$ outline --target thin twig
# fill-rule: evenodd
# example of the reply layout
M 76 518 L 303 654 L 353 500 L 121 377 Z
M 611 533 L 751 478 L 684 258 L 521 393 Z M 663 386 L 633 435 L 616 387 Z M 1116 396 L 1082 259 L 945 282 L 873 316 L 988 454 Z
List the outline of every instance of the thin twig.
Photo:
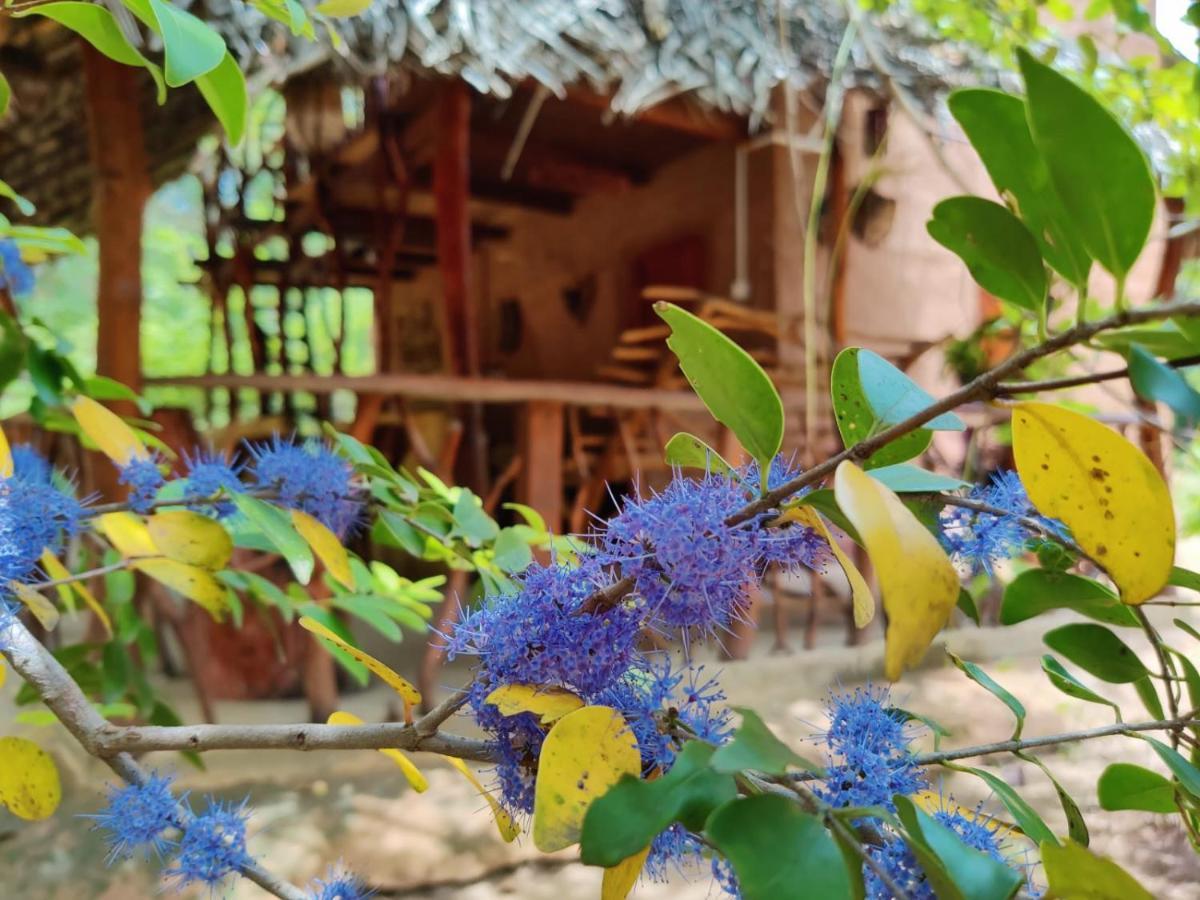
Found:
M 1098 383 L 1123 378 L 1129 376 L 1129 367 L 1123 367 L 1119 369 L 1114 369 L 1080 375 L 1035 381 L 1005 383 L 998 386 L 992 396 L 1000 397 L 1057 390 Z M 1200 354 L 1163 361 L 1170 368 L 1183 368 L 1200 365 Z
M 1161 678 L 1166 682 L 1164 686 L 1166 691 L 1170 718 L 1177 719 L 1179 715 L 1176 685 L 1171 683 L 1171 678 L 1176 675 L 1174 667 L 1170 661 L 1163 645 L 1161 637 L 1151 623 L 1144 610 L 1134 605 L 1132 609 L 1155 652 L 1159 665 Z M 1175 728 L 1170 731 L 1169 736 L 1174 749 L 1179 749 L 1179 728 Z

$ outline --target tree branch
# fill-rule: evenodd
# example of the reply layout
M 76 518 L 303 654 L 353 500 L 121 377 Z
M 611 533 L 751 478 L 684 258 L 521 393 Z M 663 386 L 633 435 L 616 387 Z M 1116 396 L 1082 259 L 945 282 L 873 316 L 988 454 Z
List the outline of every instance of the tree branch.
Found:
M 1005 397 L 1014 395 L 1063 389 L 1124 378 L 1130 374 L 1127 366 L 1121 368 L 1081 375 L 1035 381 L 1005 383 L 998 385 L 993 394 L 994 397 Z M 1164 361 L 1164 364 L 1172 368 L 1183 368 L 1200 365 L 1200 354 Z

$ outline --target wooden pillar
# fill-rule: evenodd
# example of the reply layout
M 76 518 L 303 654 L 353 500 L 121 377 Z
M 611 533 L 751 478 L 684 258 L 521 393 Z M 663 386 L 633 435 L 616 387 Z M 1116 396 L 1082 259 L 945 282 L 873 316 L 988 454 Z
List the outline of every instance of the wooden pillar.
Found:
M 84 72 L 89 145 L 94 174 L 93 221 L 99 244 L 99 262 L 97 371 L 140 391 L 141 383 L 140 344 L 140 308 L 142 288 L 140 271 L 143 211 L 151 190 L 140 110 L 142 71 L 110 60 L 85 42 L 80 41 Z
M 437 227 L 436 240 L 438 263 L 443 292 L 444 354 L 448 371 L 461 375 L 478 375 L 481 371 L 478 318 L 470 289 L 471 250 L 469 205 L 470 129 L 471 100 L 468 87 L 459 80 L 443 83 L 436 101 L 436 149 L 433 162 L 433 187 Z M 468 481 L 477 492 L 484 493 L 487 487 L 487 449 L 482 405 L 473 403 L 466 406 L 466 441 L 469 466 Z
M 520 454 L 524 463 L 519 482 L 519 493 L 521 501 L 541 513 L 551 531 L 559 533 L 563 526 L 563 443 L 565 412 L 563 404 L 549 401 L 532 401 L 526 404 L 522 412 Z

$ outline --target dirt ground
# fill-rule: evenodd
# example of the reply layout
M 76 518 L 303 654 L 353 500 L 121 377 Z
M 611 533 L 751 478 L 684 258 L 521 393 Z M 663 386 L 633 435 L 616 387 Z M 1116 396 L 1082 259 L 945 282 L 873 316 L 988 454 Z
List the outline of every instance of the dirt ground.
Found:
M 251 851 L 275 872 L 303 885 L 339 858 L 386 897 L 476 900 L 507 897 L 553 900 L 599 897 L 600 872 L 577 864 L 573 850 L 542 856 L 527 838 L 509 846 L 501 842 L 480 798 L 459 775 L 429 755 L 415 756 L 431 781 L 426 794 L 412 793 L 387 758 L 370 751 L 272 754 L 232 751 L 208 755 L 208 770 L 199 773 L 166 754 L 147 760 L 151 765 L 177 772 L 180 785 L 196 796 L 251 797 Z M 1050 622 L 1045 619 L 1006 629 L 962 629 L 945 634 L 930 652 L 925 669 L 907 675 L 895 689 L 897 703 L 942 722 L 952 733 L 944 746 L 962 746 L 1007 738 L 1013 726 L 1007 708 L 944 662 L 943 644 L 982 665 L 1028 706 L 1026 737 L 1106 724 L 1113 719 L 1107 708 L 1070 700 L 1050 687 L 1039 669 L 1040 635 Z M 57 727 L 24 730 L 52 748 L 64 774 L 64 805 L 45 823 L 24 823 L 0 812 L 0 895 L 35 900 L 130 900 L 153 897 L 164 890 L 153 865 L 137 861 L 106 867 L 103 839 L 77 816 L 96 810 L 107 770 L 81 753 Z M 1139 876 L 1154 896 L 1170 900 L 1200 899 L 1200 858 L 1192 853 L 1181 829 L 1165 816 L 1100 811 L 1095 800 L 1095 781 L 1106 764 L 1119 758 L 1160 768 L 1148 746 L 1122 737 L 1044 751 L 1042 757 L 1081 805 L 1091 830 L 1093 849 L 1113 857 Z M 848 687 L 878 676 L 883 645 L 878 640 L 857 648 L 825 647 L 789 656 L 769 656 L 765 639 L 748 662 L 723 663 L 723 680 L 733 705 L 754 705 L 782 737 L 799 742 L 824 726 L 820 702 L 831 683 Z M 1057 832 L 1066 831 L 1053 789 L 1039 770 L 1012 759 L 994 757 L 977 764 L 991 767 L 1033 803 Z M 300 721 L 305 717 L 302 703 L 221 704 L 221 721 Z M 717 895 L 705 878 L 640 885 L 632 895 L 640 900 L 695 900 Z M 966 806 L 987 799 L 989 812 L 1003 811 L 976 779 L 948 772 L 935 775 L 935 786 Z M 368 719 L 381 715 L 387 695 L 376 688 L 346 699 L 346 707 Z M 1106 693 L 1121 696 L 1129 722 L 1143 718 L 1133 693 L 1104 686 Z M 225 895 L 248 900 L 265 895 L 254 885 L 240 880 Z M 11 722 L 11 683 L 0 702 L 0 721 Z M 185 712 L 194 716 L 184 685 L 170 685 Z M 464 673 L 450 672 L 446 683 L 459 683 Z

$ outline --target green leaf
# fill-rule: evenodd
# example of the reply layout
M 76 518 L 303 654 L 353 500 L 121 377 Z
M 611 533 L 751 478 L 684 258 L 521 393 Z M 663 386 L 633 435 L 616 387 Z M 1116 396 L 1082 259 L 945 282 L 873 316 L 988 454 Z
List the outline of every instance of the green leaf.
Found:
M 1026 762 L 1038 767 L 1051 782 L 1059 799 L 1068 827 L 1068 834 L 1071 839 L 1085 846 L 1090 843 L 1090 834 L 1082 813 L 1077 803 L 1040 758 L 1018 751 L 1014 751 L 1014 755 Z
M 770 379 L 756 361 L 728 337 L 690 313 L 669 303 L 659 302 L 654 305 L 655 312 L 672 328 L 668 345 L 678 358 L 684 375 L 716 420 L 729 427 L 742 445 L 765 471 L 781 447 L 784 429 L 784 411 L 781 399 Z
M 940 860 L 958 892 L 971 900 L 1009 900 L 1024 881 L 1022 875 L 1011 867 L 967 845 L 950 829 L 916 806 L 910 798 L 898 796 L 895 800 L 898 814 L 905 827 L 911 845 L 914 841 L 920 843 Z M 936 895 L 942 896 L 935 881 L 934 886 Z
M 697 740 L 686 744 L 667 775 L 652 781 L 626 776 L 589 807 L 584 820 L 581 838 L 582 860 L 589 865 L 612 866 L 644 849 L 661 831 L 677 820 L 694 830 L 700 830 L 712 810 L 736 796 L 736 786 L 731 776 L 717 773 L 708 766 L 714 748 Z
M 11 99 L 11 87 L 6 77 L 0 72 L 0 119 L 8 112 Z
M 366 11 L 371 5 L 372 0 L 324 0 L 314 8 L 314 12 L 323 15 L 336 18 L 357 16 Z
M 1133 265 L 1145 244 L 1156 212 L 1156 188 L 1150 166 L 1142 150 L 1124 126 L 1090 94 L 1022 49 L 1017 54 L 1026 85 L 1028 118 L 1035 145 L 1046 162 L 1054 189 L 1088 253 L 1117 278 L 1123 278 Z
M 1075 286 L 1085 284 L 1092 262 L 1074 230 L 1068 225 L 1066 213 L 1052 188 L 1049 170 L 1034 145 L 1022 99 L 996 90 L 970 88 L 952 92 L 948 102 L 950 110 L 965 132 L 1001 196 L 1010 199 L 1039 245 L 1042 255 L 1051 266 Z
M 522 532 L 521 527 L 508 527 L 500 530 L 493 545 L 494 563 L 501 569 L 511 574 L 519 573 L 529 566 L 533 559 L 532 551 Z
M 1102 680 L 1112 683 L 1127 683 L 1135 681 L 1150 674 L 1134 651 L 1110 630 L 1100 625 L 1081 623 L 1062 626 L 1045 633 L 1043 639 L 1046 644 L 1089 673 Z
M 810 900 L 815 897 L 837 900 L 851 896 L 852 890 L 848 873 L 837 845 L 815 817 L 806 813 L 785 797 L 772 794 L 763 794 L 734 800 L 717 809 L 710 817 L 705 827 L 705 833 L 732 865 L 745 900 Z
M 78 34 L 102 54 L 122 64 L 137 67 L 145 65 L 145 58 L 128 43 L 112 13 L 102 6 L 91 3 L 64 0 L 64 2 L 50 3 L 14 12 L 14 17 L 22 17 L 30 15 L 41 15 L 53 20 Z
M 976 282 L 993 295 L 1023 309 L 1038 312 L 1044 305 L 1048 286 L 1042 256 L 1037 243 L 1027 227 L 1004 206 L 981 197 L 961 196 L 944 200 L 935 206 L 926 230 L 934 239 L 961 258 Z
M 1100 776 L 1097 786 L 1097 793 L 1101 808 L 1108 811 L 1137 810 L 1158 813 L 1171 813 L 1176 811 L 1175 788 L 1170 780 L 1158 773 L 1134 764 L 1124 763 L 1113 763 L 1108 766 Z
M 1140 345 L 1145 349 L 1155 355 L 1166 359 L 1181 358 L 1194 354 L 1200 348 L 1191 338 L 1180 331 L 1175 320 L 1149 325 L 1128 327 L 1099 335 L 1094 340 L 1103 348 L 1127 355 L 1134 344 Z
M 217 32 L 197 17 L 165 0 L 148 0 L 164 45 L 166 83 L 172 87 L 182 86 L 216 69 L 228 54 L 223 40 Z
M 1148 735 L 1141 735 L 1142 739 L 1149 743 L 1174 775 L 1181 785 L 1193 798 L 1200 799 L 1200 770 L 1170 746 Z
M 1096 693 L 1081 683 L 1052 656 L 1047 655 L 1042 657 L 1042 669 L 1054 686 L 1064 693 L 1074 698 L 1111 707 L 1117 714 L 1118 722 L 1120 718 L 1119 708 L 1117 704 Z
M 36 211 L 36 206 L 24 196 L 20 194 L 5 181 L 0 180 L 0 196 L 9 200 L 14 204 L 22 216 L 32 216 Z
M 835 419 L 845 447 L 849 448 L 882 430 L 881 420 L 872 407 L 863 388 L 859 364 L 860 348 L 845 348 L 835 358 L 831 372 L 831 394 Z M 865 468 L 878 468 L 900 463 L 918 456 L 927 449 L 932 439 L 932 431 L 921 428 L 892 442 L 874 453 L 865 463 Z
M 315 566 L 312 551 L 292 526 L 290 518 L 277 508 L 247 494 L 237 494 L 232 498 L 237 507 L 245 516 L 283 556 L 301 584 L 308 584 Z
M 949 766 L 974 775 L 987 783 L 1009 811 L 1017 825 L 1027 837 L 1037 843 L 1048 841 L 1056 842 L 1055 836 L 1038 813 L 1006 782 L 989 771 L 965 766 Z
M 693 468 L 716 474 L 729 475 L 733 473 L 733 469 L 719 453 L 698 437 L 687 432 L 680 432 L 672 436 L 667 442 L 664 448 L 664 459 L 668 465 L 686 468 Z
M 471 547 L 478 547 L 495 539 L 499 533 L 499 525 L 483 510 L 482 501 L 473 493 L 464 489 L 457 498 L 452 513 L 455 528 L 451 531 L 451 536 L 461 536 Z
M 1183 587 L 1195 591 L 1200 592 L 1200 573 L 1181 567 L 1177 566 L 1172 568 L 1168 584 L 1175 586 Z
M 797 754 L 772 733 L 757 713 L 747 707 L 736 707 L 735 711 L 741 715 L 741 722 L 734 735 L 733 740 L 717 749 L 711 760 L 712 768 L 718 772 L 731 774 L 752 770 L 771 775 L 784 775 L 790 766 L 812 771 L 820 771 L 815 765 Z
M 958 609 L 965 615 L 973 621 L 977 626 L 981 624 L 980 614 L 974 598 L 965 588 L 960 589 L 958 600 L 956 604 Z
M 1066 608 L 1093 619 L 1112 625 L 1127 627 L 1138 627 L 1136 616 L 1109 588 L 1099 582 L 1076 575 L 1031 568 L 1017 576 L 1005 589 L 999 617 L 1002 624 L 1009 625 L 1024 621 L 1052 609 Z
M 954 665 L 971 679 L 991 693 L 1007 706 L 1013 714 L 1016 720 L 1016 725 L 1012 737 L 1013 741 L 1019 739 L 1023 728 L 1026 715 L 1026 710 L 1022 703 L 1012 694 L 993 679 L 980 667 L 974 663 L 961 658 L 952 652 L 946 652 Z
M 1154 719 L 1164 719 L 1164 710 L 1153 679 L 1148 675 L 1134 681 L 1133 686 L 1145 708 Z
M 1161 362 L 1136 343 L 1129 348 L 1129 380 L 1136 393 L 1143 398 L 1155 402 L 1162 402 L 1172 409 L 1177 418 L 1175 427 L 1193 427 L 1200 419 L 1200 396 L 1179 372 Z
M 928 471 L 911 464 L 902 463 L 869 469 L 868 474 L 875 479 L 897 493 L 923 493 L 953 491 L 970 486 L 969 483 L 957 478 Z
M 196 78 L 196 86 L 224 129 L 229 143 L 235 145 L 240 143 L 244 135 L 247 118 L 248 94 L 244 76 L 234 57 L 227 50 L 218 65 L 210 71 Z
M 1086 848 L 1069 840 L 1063 847 L 1054 842 L 1043 842 L 1040 849 L 1048 885 L 1047 895 L 1070 900 L 1153 900 L 1153 896 L 1130 875 L 1109 859 L 1094 854 Z

